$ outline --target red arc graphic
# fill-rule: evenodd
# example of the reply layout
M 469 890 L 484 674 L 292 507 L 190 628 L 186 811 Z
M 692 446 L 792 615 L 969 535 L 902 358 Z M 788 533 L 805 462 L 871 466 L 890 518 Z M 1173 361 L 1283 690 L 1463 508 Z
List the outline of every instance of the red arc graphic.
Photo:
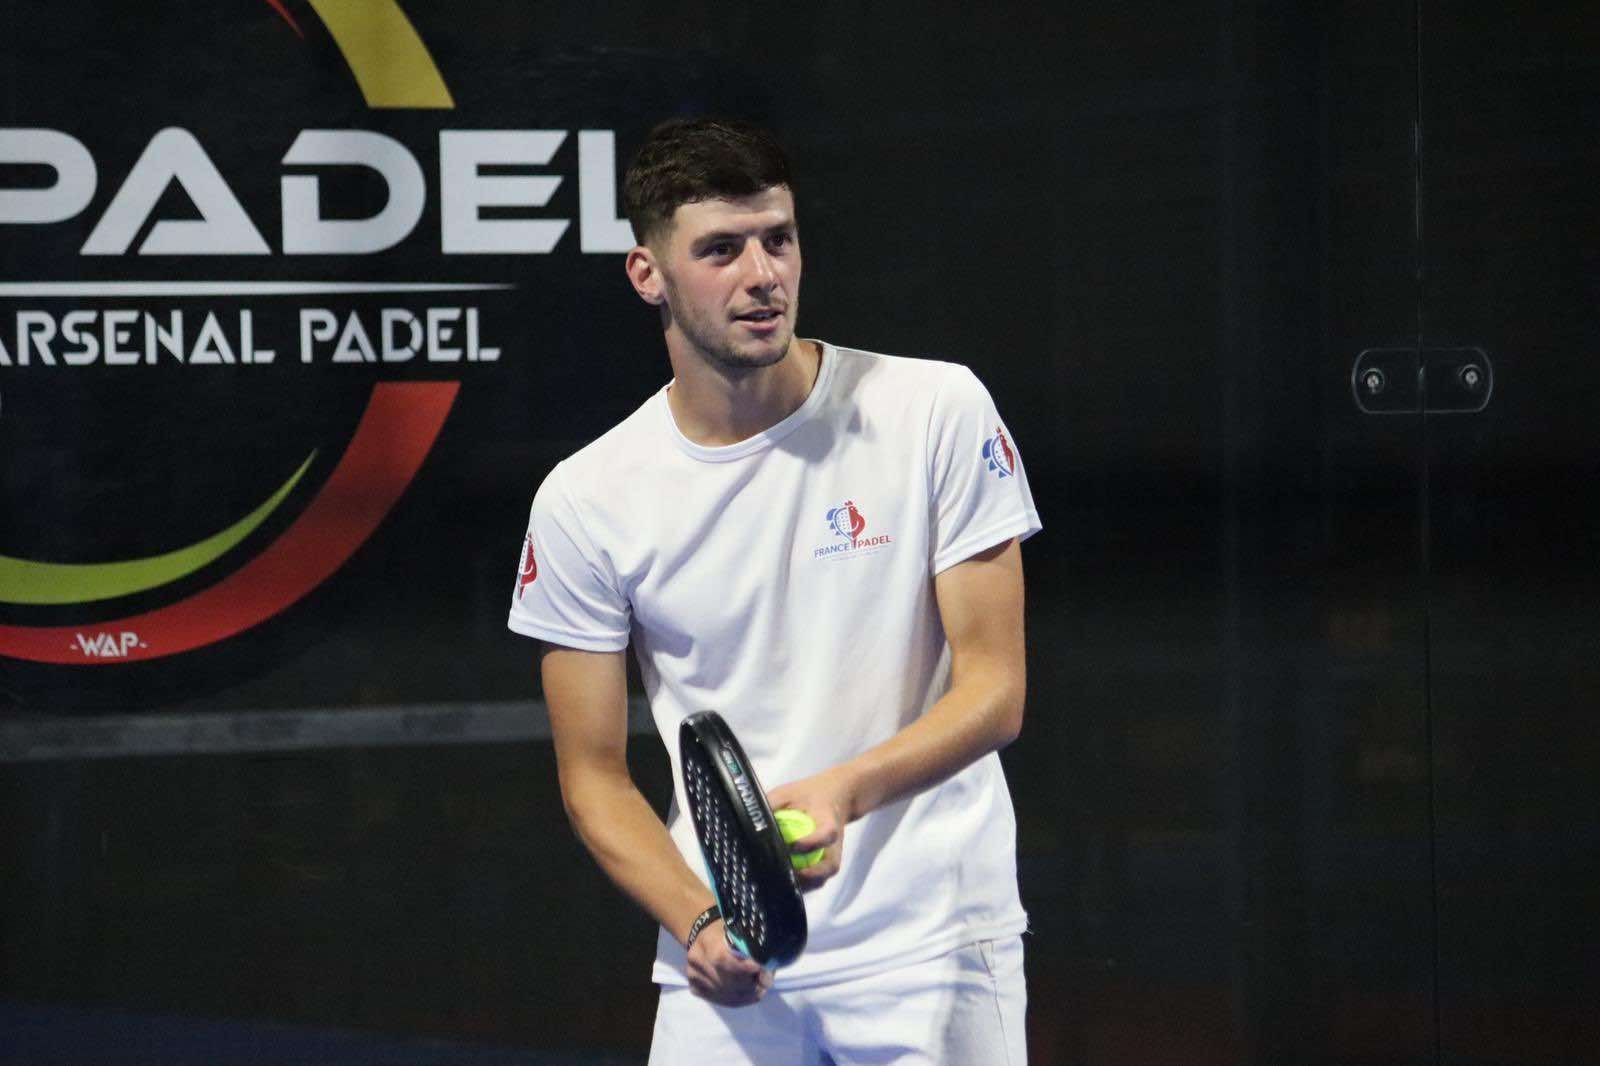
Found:
M 375 386 L 354 437 L 331 476 L 305 510 L 266 550 L 217 584 L 178 603 L 130 617 L 71 626 L 34 627 L 0 626 L 0 655 L 45 663 L 105 664 L 154 659 L 188 651 L 231 637 L 282 612 L 338 570 L 377 528 L 414 477 L 432 447 L 459 391 L 459 382 L 385 382 Z
M 280 0 L 265 0 L 291 27 L 300 38 L 304 39 L 305 35 L 293 17 L 283 5 Z

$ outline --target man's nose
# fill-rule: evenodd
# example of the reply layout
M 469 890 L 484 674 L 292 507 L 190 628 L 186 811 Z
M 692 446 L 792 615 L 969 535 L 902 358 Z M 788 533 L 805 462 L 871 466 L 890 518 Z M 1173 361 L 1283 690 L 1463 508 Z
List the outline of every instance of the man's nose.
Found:
M 747 280 L 751 288 L 772 289 L 778 284 L 778 275 L 771 257 L 758 242 L 753 242 L 746 253 L 747 267 Z

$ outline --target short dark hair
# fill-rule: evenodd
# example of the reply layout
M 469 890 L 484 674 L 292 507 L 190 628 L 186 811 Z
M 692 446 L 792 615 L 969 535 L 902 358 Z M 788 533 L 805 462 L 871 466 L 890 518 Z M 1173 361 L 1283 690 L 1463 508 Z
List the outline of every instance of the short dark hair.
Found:
M 700 117 L 669 119 L 655 126 L 637 152 L 623 180 L 623 206 L 637 241 L 643 244 L 665 231 L 679 205 L 706 200 L 750 196 L 779 185 L 792 188 L 788 160 L 772 135 L 754 124 L 737 119 Z

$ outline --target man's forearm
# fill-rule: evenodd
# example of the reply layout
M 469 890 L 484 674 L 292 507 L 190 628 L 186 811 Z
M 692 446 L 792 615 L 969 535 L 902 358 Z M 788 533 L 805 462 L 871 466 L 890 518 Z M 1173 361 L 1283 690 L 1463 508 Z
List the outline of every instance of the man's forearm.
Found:
M 1021 679 L 1008 675 L 976 674 L 951 687 L 925 714 L 882 743 L 830 771 L 838 775 L 847 804 L 846 820 L 854 820 L 880 807 L 940 783 L 983 756 L 1014 741 L 1021 727 L 1024 689 Z
M 563 793 L 573 828 L 604 871 L 619 888 L 682 943 L 695 917 L 714 901 L 710 891 L 687 866 L 661 820 L 628 776 L 594 775 L 579 784 L 564 784 Z
M 951 688 L 932 708 L 884 742 L 820 776 L 834 776 L 847 822 L 882 806 L 941 783 L 981 757 L 1012 742 L 1021 730 L 1026 683 L 1021 552 L 1015 538 L 996 545 L 940 573 L 934 578 L 936 599 L 951 653 Z

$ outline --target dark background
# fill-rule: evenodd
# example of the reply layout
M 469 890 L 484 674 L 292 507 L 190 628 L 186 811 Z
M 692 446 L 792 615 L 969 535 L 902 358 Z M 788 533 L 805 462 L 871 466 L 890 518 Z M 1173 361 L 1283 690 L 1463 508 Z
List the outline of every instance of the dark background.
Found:
M 802 333 L 857 347 L 967 362 L 991 388 L 1026 460 L 1046 531 L 1027 545 L 1031 685 L 1027 727 L 1005 758 L 1018 810 L 1034 1062 L 1050 1064 L 1599 1063 L 1600 755 L 1596 546 L 1600 313 L 1600 21 L 1584 3 L 1123 4 L 933 12 L 921 5 L 407 5 L 457 102 L 449 112 L 370 112 L 311 8 L 291 2 L 304 42 L 259 2 L 182 8 L 4 4 L 0 125 L 63 128 L 92 147 L 101 186 L 83 217 L 57 226 L 0 228 L 3 280 L 237 278 L 496 281 L 519 287 L 478 301 L 503 361 L 463 371 L 461 398 L 416 483 L 352 563 L 286 614 L 223 645 L 148 665 L 67 669 L 0 661 L 0 1061 L 436 1061 L 641 1061 L 653 1010 L 650 927 L 607 884 L 565 826 L 527 643 L 502 628 L 529 497 L 550 465 L 633 408 L 669 374 L 653 320 L 626 290 L 617 256 L 579 255 L 575 227 L 549 257 L 441 256 L 435 163 L 439 128 L 615 129 L 623 157 L 667 113 L 728 111 L 771 124 L 795 155 L 806 267 Z M 320 446 L 324 478 L 379 371 L 0 371 L 0 553 L 72 561 L 154 553 L 232 522 Z M 406 142 L 430 176 L 429 207 L 411 240 L 383 256 L 87 260 L 75 252 L 150 135 L 168 124 L 195 131 L 275 249 L 279 160 L 299 128 L 374 128 Z M 118 751 L 125 715 L 167 722 L 271 710 L 304 742 Z M 375 728 L 381 743 L 318 743 L 315 722 L 365 707 L 440 723 L 434 739 Z M 640 731 L 632 748 L 642 788 L 664 806 L 670 786 L 658 740 Z M 577 217 L 575 131 L 546 170 L 566 179 L 543 216 Z M 335 199 L 358 217 L 374 191 L 347 175 Z M 489 740 L 472 727 L 499 706 L 523 724 Z M 1372 395 L 1353 372 L 1373 348 L 1387 385 Z M 63 620 L 11 607 L 13 624 Z

